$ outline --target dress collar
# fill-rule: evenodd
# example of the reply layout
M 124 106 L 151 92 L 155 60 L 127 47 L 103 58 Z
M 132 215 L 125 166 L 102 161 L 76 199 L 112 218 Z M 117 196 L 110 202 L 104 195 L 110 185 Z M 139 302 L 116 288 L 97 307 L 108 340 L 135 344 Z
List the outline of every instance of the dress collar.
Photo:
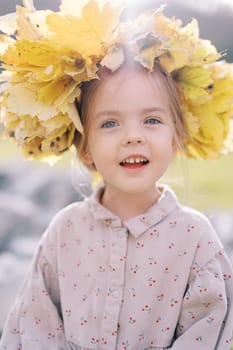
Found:
M 157 202 L 150 207 L 146 212 L 142 214 L 129 219 L 125 221 L 123 221 L 116 215 L 109 210 L 100 203 L 100 199 L 102 195 L 104 190 L 104 185 L 97 188 L 89 199 L 87 199 L 90 209 L 94 216 L 95 220 L 102 222 L 105 225 L 113 229 L 126 228 L 129 234 L 130 234 L 136 238 L 160 222 L 166 217 L 175 209 L 179 206 L 177 198 L 174 192 L 166 185 L 160 186 L 161 195 Z

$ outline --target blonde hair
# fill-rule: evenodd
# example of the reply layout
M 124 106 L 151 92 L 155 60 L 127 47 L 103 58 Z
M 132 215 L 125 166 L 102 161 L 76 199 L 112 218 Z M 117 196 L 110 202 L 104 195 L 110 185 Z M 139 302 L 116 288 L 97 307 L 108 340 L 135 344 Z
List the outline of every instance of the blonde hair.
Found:
M 159 64 L 155 63 L 153 71 L 149 75 L 152 84 L 158 84 L 160 89 L 164 89 L 166 93 L 169 108 L 172 118 L 174 133 L 174 139 L 178 150 L 184 153 L 186 152 L 185 141 L 187 137 L 187 132 L 184 121 L 183 116 L 181 100 L 182 96 L 175 81 L 172 77 L 162 70 Z M 77 150 L 78 157 L 85 163 L 84 156 L 87 150 L 87 142 L 90 125 L 91 115 L 93 111 L 95 102 L 95 97 L 100 87 L 105 80 L 111 77 L 114 73 L 103 67 L 101 67 L 98 72 L 99 79 L 95 79 L 84 83 L 81 88 L 81 100 L 76 104 L 80 116 L 84 131 L 83 135 L 77 132 L 76 133 L 74 144 Z M 149 73 L 148 70 L 136 62 L 133 63 L 136 69 L 141 69 Z M 95 169 L 91 166 L 87 166 L 92 170 Z M 120 69 L 128 65 L 125 63 Z

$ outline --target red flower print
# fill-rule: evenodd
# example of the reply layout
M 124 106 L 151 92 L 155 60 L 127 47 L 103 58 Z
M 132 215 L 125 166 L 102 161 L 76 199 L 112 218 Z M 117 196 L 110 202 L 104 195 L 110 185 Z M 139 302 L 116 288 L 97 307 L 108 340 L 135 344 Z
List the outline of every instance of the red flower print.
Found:
M 197 342 L 202 341 L 202 336 L 198 336 L 196 339 Z
M 144 340 L 145 337 L 144 334 L 140 333 L 142 334 L 139 334 L 138 340 L 139 342 L 143 340 Z
M 151 287 L 156 284 L 156 279 L 155 279 L 152 277 L 151 276 L 148 280 L 150 288 Z
M 170 221 L 169 224 L 170 228 L 175 228 L 177 224 L 177 221 Z
M 208 288 L 203 287 L 205 286 L 198 285 L 199 291 L 201 293 L 209 291 L 206 289 Z
M 106 268 L 101 265 L 98 267 L 98 272 L 105 272 L 106 270 Z
M 68 219 L 66 224 L 67 228 L 69 228 L 73 226 L 73 221 L 72 221 L 69 219 Z
M 101 339 L 101 343 L 102 345 L 106 345 L 107 344 L 107 340 L 103 337 Z
M 109 265 L 109 271 L 111 272 L 115 272 L 116 270 L 116 268 L 111 265 Z
M 170 249 L 174 248 L 174 243 L 170 243 L 168 247 L 168 249 Z
M 174 298 L 173 297 L 170 301 L 170 305 L 172 308 L 176 305 L 178 304 L 178 300 Z
M 141 310 L 144 312 L 147 312 L 149 315 L 151 312 L 151 307 L 150 307 L 147 305 L 144 306 L 144 308 L 143 306 Z
M 212 317 L 208 317 L 207 321 L 205 321 L 209 324 L 212 324 L 214 322 L 214 318 Z
M 128 322 L 130 324 L 135 324 L 136 322 L 136 320 L 131 316 L 130 315 Z
M 161 329 L 161 330 L 163 333 L 166 332 L 170 331 L 171 327 L 169 325 L 167 326 L 166 327 Z
M 136 296 L 135 288 L 131 288 L 132 293 L 132 297 L 135 298 Z
M 162 301 L 164 297 L 164 293 L 160 293 L 162 294 L 157 295 L 157 299 L 158 301 Z
M 140 242 L 137 242 L 136 244 L 136 248 L 143 248 L 144 247 L 144 243 Z
M 51 339 L 55 338 L 55 334 L 51 332 L 49 332 L 47 337 L 49 338 L 47 339 Z
M 41 293 L 46 296 L 50 295 L 49 294 L 46 290 L 42 290 Z
M 130 271 L 134 274 L 136 274 L 139 269 L 139 266 L 137 264 L 133 267 L 131 267 Z
M 41 323 L 41 319 L 40 319 L 37 317 L 35 317 L 35 324 L 38 325 Z
M 224 280 L 226 281 L 232 278 L 232 275 L 230 274 L 223 274 Z
M 63 324 L 59 324 L 56 329 L 58 331 L 62 331 L 63 329 Z
M 92 337 L 91 339 L 91 343 L 94 344 L 98 344 L 99 343 L 99 339 L 97 338 Z
M 92 247 L 88 247 L 88 255 L 91 255 L 94 251 Z
M 195 227 L 194 225 L 190 224 L 187 226 L 187 232 L 191 232 Z
M 80 324 L 81 326 L 85 326 L 88 322 L 86 318 L 84 316 L 80 318 Z
M 149 235 L 150 233 L 150 236 L 156 236 L 158 238 L 160 235 L 158 230 L 156 229 L 152 229 L 154 230 L 150 231 Z
M 71 310 L 70 309 L 66 309 L 65 311 L 65 315 L 68 317 L 72 316 L 71 315 Z
M 158 264 L 157 263 L 157 262 L 154 257 L 151 257 L 147 260 L 149 260 L 148 264 L 151 266 Z

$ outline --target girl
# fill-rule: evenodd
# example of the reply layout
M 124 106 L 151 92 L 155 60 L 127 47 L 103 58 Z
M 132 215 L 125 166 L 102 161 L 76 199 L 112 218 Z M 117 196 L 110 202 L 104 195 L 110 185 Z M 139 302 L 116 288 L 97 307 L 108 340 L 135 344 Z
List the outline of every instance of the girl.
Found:
M 123 62 L 115 69 L 106 68 L 106 61 L 98 67 L 97 78 L 81 84 L 81 93 L 76 101 L 82 126 L 82 133 L 77 131 L 73 141 L 77 148 L 79 157 L 90 169 L 97 170 L 103 178 L 103 182 L 90 197 L 81 202 L 72 204 L 57 214 L 42 237 L 30 271 L 20 291 L 6 323 L 1 342 L 0 349 L 39 350 L 44 349 L 113 350 L 128 349 L 132 350 L 165 349 L 181 350 L 186 349 L 230 350 L 233 320 L 233 292 L 232 267 L 216 234 L 207 218 L 199 213 L 178 203 L 176 196 L 169 187 L 157 184 L 178 151 L 188 154 L 195 149 L 191 147 L 190 132 L 184 119 L 187 106 L 184 94 L 175 80 L 179 74 L 177 70 L 172 77 L 155 58 L 151 70 L 138 63 L 127 48 Z M 205 87 L 209 100 L 213 89 L 209 85 Z M 200 152 L 207 153 L 212 147 L 204 145 Z M 116 52 L 111 52 L 111 58 L 114 59 Z

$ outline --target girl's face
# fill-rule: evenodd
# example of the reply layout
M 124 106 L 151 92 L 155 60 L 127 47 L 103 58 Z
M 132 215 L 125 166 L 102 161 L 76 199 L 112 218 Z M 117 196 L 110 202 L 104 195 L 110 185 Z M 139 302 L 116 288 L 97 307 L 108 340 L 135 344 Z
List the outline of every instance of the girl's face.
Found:
M 85 159 L 86 163 L 94 165 L 105 181 L 105 193 L 111 195 L 129 194 L 130 195 L 150 196 L 156 191 L 155 184 L 163 175 L 172 159 L 175 151 L 174 130 L 171 118 L 166 94 L 161 83 L 150 77 L 150 73 L 143 69 L 135 68 L 122 68 L 115 73 L 103 80 L 94 97 L 92 112 L 90 116 Z

